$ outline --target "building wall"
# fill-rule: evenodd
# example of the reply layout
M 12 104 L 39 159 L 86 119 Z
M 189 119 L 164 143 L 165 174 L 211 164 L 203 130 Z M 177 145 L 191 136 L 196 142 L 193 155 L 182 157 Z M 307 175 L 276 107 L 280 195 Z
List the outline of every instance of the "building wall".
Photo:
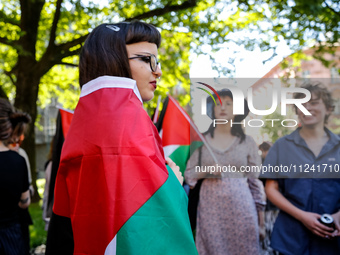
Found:
M 39 108 L 38 110 L 39 118 L 38 126 L 35 127 L 36 143 L 36 164 L 37 170 L 36 168 L 38 178 L 44 178 L 44 166 L 47 160 L 50 148 L 51 141 L 52 141 L 55 134 L 56 128 L 56 120 L 58 112 L 58 109 L 56 105 L 56 100 L 52 100 L 52 103 L 43 109 Z

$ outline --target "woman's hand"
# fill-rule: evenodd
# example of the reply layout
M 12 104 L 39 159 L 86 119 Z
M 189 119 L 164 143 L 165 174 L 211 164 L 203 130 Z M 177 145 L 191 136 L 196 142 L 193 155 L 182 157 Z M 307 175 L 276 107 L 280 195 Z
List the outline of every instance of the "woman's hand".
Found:
M 323 238 L 328 238 L 332 237 L 334 231 L 335 230 L 331 228 L 326 226 L 319 222 L 319 220 L 321 217 L 322 216 L 316 213 L 301 211 L 299 219 L 312 233 L 319 236 Z
M 183 177 L 182 173 L 180 172 L 180 168 L 168 157 L 167 159 L 166 157 L 166 162 L 168 165 L 172 170 L 176 176 L 181 185 L 183 185 L 184 178 Z
M 18 205 L 20 208 L 25 209 L 29 206 L 31 201 L 30 200 L 30 195 L 29 190 L 26 191 L 21 194 L 21 195 Z

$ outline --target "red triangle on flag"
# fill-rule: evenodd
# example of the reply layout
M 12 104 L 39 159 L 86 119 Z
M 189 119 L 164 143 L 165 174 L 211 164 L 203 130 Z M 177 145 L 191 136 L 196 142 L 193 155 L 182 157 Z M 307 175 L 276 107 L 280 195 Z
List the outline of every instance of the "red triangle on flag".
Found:
M 66 136 L 70 127 L 73 116 L 73 112 L 69 110 L 62 109 L 60 107 L 59 111 L 61 116 L 62 129 L 63 131 L 64 138 L 66 138 Z
M 162 143 L 163 147 L 166 146 L 175 144 L 180 145 L 190 145 L 194 141 L 201 141 L 201 135 L 194 123 L 192 121 L 189 116 L 173 97 L 169 96 L 169 100 L 167 106 L 164 116 L 162 126 Z

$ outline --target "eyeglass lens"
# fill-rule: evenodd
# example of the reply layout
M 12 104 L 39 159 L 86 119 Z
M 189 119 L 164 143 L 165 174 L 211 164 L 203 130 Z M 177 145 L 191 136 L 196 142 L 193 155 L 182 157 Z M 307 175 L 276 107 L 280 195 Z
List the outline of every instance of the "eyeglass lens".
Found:
M 151 57 L 150 60 L 151 68 L 154 73 L 157 69 L 157 60 L 155 56 L 153 55 L 149 56 Z

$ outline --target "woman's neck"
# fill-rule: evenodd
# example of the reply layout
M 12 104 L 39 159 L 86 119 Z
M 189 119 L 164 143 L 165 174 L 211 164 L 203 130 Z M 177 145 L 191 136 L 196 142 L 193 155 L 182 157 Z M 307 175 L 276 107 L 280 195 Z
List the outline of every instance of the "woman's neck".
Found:
M 225 135 L 231 135 L 231 127 L 228 122 L 227 124 L 217 124 L 214 130 L 214 134 Z
M 212 137 L 209 136 L 210 144 L 213 148 L 223 151 L 229 148 L 233 141 L 234 141 L 235 137 L 231 134 L 231 130 L 230 126 L 224 125 L 217 125 L 215 129 L 214 130 L 214 136 Z
M 0 141 L 0 152 L 3 151 L 8 151 L 9 149 L 7 146 L 6 147 L 2 141 Z

